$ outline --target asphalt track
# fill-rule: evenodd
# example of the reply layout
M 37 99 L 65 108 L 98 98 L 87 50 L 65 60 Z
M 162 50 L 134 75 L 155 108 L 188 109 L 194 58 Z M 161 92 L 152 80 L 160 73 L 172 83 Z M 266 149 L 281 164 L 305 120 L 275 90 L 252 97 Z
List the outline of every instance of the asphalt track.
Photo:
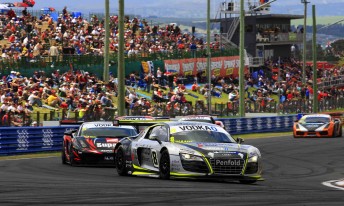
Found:
M 113 168 L 85 167 L 72 167 L 61 164 L 61 159 L 56 157 L 37 159 L 9 160 L 0 161 L 0 205 L 128 205 L 132 206 L 141 205 L 157 206 L 164 205 L 298 205 L 344 205 L 344 191 L 322 185 L 326 181 L 344 178 L 344 138 L 314 139 L 295 139 L 291 137 L 276 137 L 261 139 L 248 139 L 245 143 L 257 146 L 263 155 L 264 171 L 264 181 L 251 185 L 240 184 L 236 182 L 180 179 L 176 180 L 161 180 L 156 178 L 138 177 L 119 177 Z

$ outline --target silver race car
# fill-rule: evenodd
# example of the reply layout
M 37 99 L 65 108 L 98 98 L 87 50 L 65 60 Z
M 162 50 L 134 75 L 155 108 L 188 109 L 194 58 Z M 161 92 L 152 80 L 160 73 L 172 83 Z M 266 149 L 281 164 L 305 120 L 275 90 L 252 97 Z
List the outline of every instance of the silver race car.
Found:
M 124 138 L 115 146 L 115 159 L 116 169 L 119 175 L 139 175 L 156 176 L 166 180 L 172 177 L 226 178 L 238 180 L 242 183 L 253 183 L 261 179 L 262 166 L 261 165 L 261 155 L 258 149 L 249 145 L 241 145 L 242 139 L 235 140 L 220 126 L 208 123 L 204 123 L 183 121 L 177 122 L 168 122 L 156 124 L 147 128 L 137 136 Z

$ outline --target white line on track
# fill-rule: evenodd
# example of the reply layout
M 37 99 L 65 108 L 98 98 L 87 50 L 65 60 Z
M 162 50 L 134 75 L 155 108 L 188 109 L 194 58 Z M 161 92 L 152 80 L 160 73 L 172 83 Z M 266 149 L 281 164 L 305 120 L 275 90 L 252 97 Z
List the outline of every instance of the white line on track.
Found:
M 344 190 L 344 179 L 340 179 L 342 180 L 334 180 L 323 182 L 322 184 L 329 187 L 335 188 L 340 190 Z

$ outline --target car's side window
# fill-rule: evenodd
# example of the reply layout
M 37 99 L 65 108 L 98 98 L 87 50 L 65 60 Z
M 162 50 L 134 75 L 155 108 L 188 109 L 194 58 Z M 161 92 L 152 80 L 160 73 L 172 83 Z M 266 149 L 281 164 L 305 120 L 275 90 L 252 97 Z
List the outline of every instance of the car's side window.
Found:
M 152 128 L 147 132 L 146 133 L 144 139 L 149 139 L 149 138 L 152 134 L 152 133 L 156 127 L 153 128 Z
M 154 128 L 153 129 L 151 132 L 150 136 L 154 136 L 158 137 L 159 140 L 162 141 L 166 142 L 168 140 L 168 136 L 166 127 L 162 126 L 158 125 L 160 126 L 157 126 Z

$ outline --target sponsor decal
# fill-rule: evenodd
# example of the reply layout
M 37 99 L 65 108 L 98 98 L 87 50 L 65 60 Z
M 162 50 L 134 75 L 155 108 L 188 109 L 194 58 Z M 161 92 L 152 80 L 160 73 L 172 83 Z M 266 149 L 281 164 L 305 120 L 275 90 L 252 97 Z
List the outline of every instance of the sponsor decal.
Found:
M 20 129 L 22 130 L 17 130 L 18 137 L 17 139 L 18 145 L 16 150 L 28 150 L 29 144 L 28 137 L 29 139 L 29 134 L 27 130 L 25 129 Z
M 193 117 L 186 117 L 181 119 L 184 120 L 188 120 L 201 119 L 199 120 L 209 119 L 210 121 L 210 118 L 209 117 L 195 116 Z
M 100 150 L 100 152 L 105 153 L 113 153 L 115 151 L 111 150 Z
M 93 125 L 95 126 L 93 127 L 111 127 L 114 125 L 110 123 L 103 124 L 105 123 L 98 123 Z
M 105 155 L 104 160 L 114 160 L 114 157 L 112 156 L 106 156 Z
M 53 133 L 51 129 L 43 129 L 42 131 L 43 133 L 43 137 L 42 139 L 43 143 L 43 147 L 41 148 L 52 148 L 53 144 L 54 144 L 53 139 Z
M 179 126 L 179 128 L 183 131 L 199 130 L 212 131 L 217 131 L 217 128 L 215 127 L 209 126 L 205 126 L 199 125 L 201 126 L 191 125 L 193 126 L 189 125 L 191 126 Z
M 191 140 L 174 140 L 174 143 L 190 143 L 193 141 Z
M 222 160 L 218 159 L 215 161 L 215 165 L 218 166 L 240 166 L 241 164 L 239 159 L 237 160 Z
M 118 143 L 118 139 L 116 139 L 110 138 L 112 139 L 106 138 L 106 142 L 109 143 Z
M 126 117 L 121 120 L 155 120 L 153 118 L 139 117 Z
M 98 147 L 102 147 L 113 148 L 117 145 L 114 143 L 97 143 L 96 146 Z

